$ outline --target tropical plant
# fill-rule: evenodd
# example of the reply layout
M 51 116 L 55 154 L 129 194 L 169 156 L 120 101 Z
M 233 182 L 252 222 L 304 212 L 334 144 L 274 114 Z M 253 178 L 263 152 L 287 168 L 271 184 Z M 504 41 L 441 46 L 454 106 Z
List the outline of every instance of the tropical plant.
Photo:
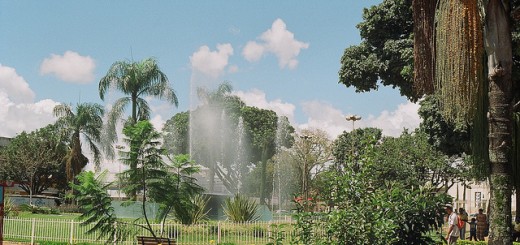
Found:
M 82 146 L 81 139 L 84 139 L 94 157 L 94 165 L 99 166 L 101 157 L 101 153 L 98 146 L 101 142 L 101 132 L 103 125 L 103 121 L 102 120 L 104 112 L 102 106 L 92 103 L 79 103 L 76 107 L 74 112 L 70 105 L 61 104 L 54 107 L 54 115 L 59 118 L 56 122 L 56 126 L 61 129 L 63 135 L 68 138 L 69 146 L 69 151 L 66 158 L 66 166 L 67 180 L 72 181 L 77 174 L 79 174 L 89 161 L 82 151 Z
M 201 195 L 204 189 L 198 185 L 196 179 L 192 176 L 200 171 L 200 169 L 193 160 L 191 160 L 189 155 L 181 155 L 167 156 L 171 164 L 163 166 L 165 173 L 161 178 L 160 176 L 148 184 L 148 197 L 163 206 L 159 219 L 165 220 L 170 212 L 173 211 L 176 219 L 184 224 L 193 224 L 205 218 L 207 213 L 205 207 L 209 200 Z
M 123 129 L 123 133 L 127 136 L 124 140 L 129 146 L 128 151 L 120 151 L 121 160 L 123 164 L 128 165 L 129 169 L 119 174 L 120 179 L 124 181 L 124 186 L 122 189 L 131 199 L 135 200 L 138 192 L 143 191 L 143 202 L 146 201 L 146 184 L 148 179 L 155 179 L 165 175 L 164 164 L 162 157 L 165 152 L 163 149 L 159 148 L 161 144 L 160 139 L 161 135 L 157 132 L 149 121 L 141 121 L 133 125 L 128 125 Z
M 117 218 L 113 207 L 112 206 L 112 200 L 107 191 L 111 183 L 105 184 L 106 172 L 96 177 L 93 172 L 90 171 L 84 172 L 76 176 L 77 184 L 71 181 L 70 186 L 76 191 L 73 195 L 75 199 L 84 211 L 78 218 L 83 221 L 83 225 L 94 224 L 87 232 L 89 234 L 98 234 L 97 240 L 106 240 L 106 243 L 119 242 L 126 238 L 130 232 L 128 224 Z
M 415 52 L 415 60 L 422 59 L 432 60 L 433 66 L 416 68 L 430 70 L 415 77 L 416 86 L 427 93 L 435 93 L 439 95 L 441 112 L 446 120 L 458 122 L 472 122 L 474 127 L 472 148 L 476 162 L 482 164 L 485 170 L 489 170 L 491 195 L 490 202 L 490 244 L 510 244 L 511 237 L 508 231 L 511 218 L 512 175 L 510 169 L 519 159 L 513 159 L 511 150 L 514 128 L 514 113 L 520 110 L 519 93 L 518 87 L 513 85 L 513 54 L 511 16 L 511 4 L 516 1 L 498 0 L 487 0 L 481 1 L 474 0 L 465 2 L 451 1 L 440 1 L 437 7 L 430 5 L 428 1 L 417 1 L 414 11 L 421 11 L 426 5 L 429 13 L 422 18 L 415 16 L 417 31 L 431 32 L 428 38 L 414 40 L 416 45 L 435 45 L 434 52 L 427 53 Z M 487 60 L 487 67 L 483 64 Z
M 155 59 L 148 58 L 138 62 L 122 61 L 118 61 L 112 64 L 107 73 L 99 82 L 99 97 L 104 100 L 109 88 L 113 86 L 119 91 L 123 93 L 126 97 L 121 98 L 116 100 L 112 108 L 108 114 L 108 129 L 113 131 L 118 120 L 122 118 L 125 109 L 129 104 L 131 108 L 130 125 L 140 121 L 149 119 L 151 110 L 147 102 L 144 97 L 149 96 L 156 97 L 160 99 L 165 99 L 176 106 L 178 105 L 178 100 L 174 90 L 170 86 L 168 78 L 160 69 Z M 111 137 L 116 136 L 112 134 Z
M 228 197 L 225 201 L 223 207 L 224 212 L 228 219 L 234 222 L 241 222 L 256 221 L 261 217 L 257 214 L 258 210 L 258 206 L 254 200 L 251 200 L 244 196 L 240 194 L 235 194 L 233 198 Z
M 510 237 L 507 233 L 507 225 L 510 221 L 511 174 L 508 169 L 519 170 L 518 159 L 512 159 L 511 152 L 512 132 L 518 132 L 513 122 L 513 114 L 520 109 L 518 79 L 516 74 L 520 73 L 518 58 L 520 44 L 518 8 L 520 1 L 492 0 L 450 1 L 408 0 L 384 0 L 382 3 L 365 11 L 363 15 L 364 21 L 358 25 L 363 40 L 360 45 L 347 48 L 342 59 L 342 67 L 340 71 L 340 81 L 348 86 L 355 86 L 358 91 L 368 91 L 377 88 L 379 78 L 382 84 L 399 87 L 402 93 L 412 100 L 416 100 L 430 93 L 439 93 L 440 105 L 445 121 L 457 124 L 470 122 L 472 127 L 472 154 L 476 164 L 481 164 L 484 177 L 491 169 L 491 234 L 490 239 L 492 243 L 508 243 Z M 515 177 L 516 188 L 520 187 L 520 181 Z M 517 171 L 513 176 L 520 176 Z
M 165 99 L 176 106 L 178 105 L 178 100 L 174 90 L 170 85 L 168 78 L 160 69 L 155 59 L 151 58 L 147 58 L 138 62 L 130 61 L 118 61 L 112 64 L 105 76 L 100 79 L 99 86 L 99 96 L 103 101 L 111 86 L 126 96 L 116 100 L 113 105 L 107 116 L 108 119 L 104 128 L 103 145 L 105 151 L 110 158 L 114 157 L 112 145 L 117 139 L 116 123 L 123 118 L 123 114 L 128 106 L 132 107 L 129 119 L 125 124 L 134 124 L 139 121 L 149 119 L 151 111 L 148 103 L 145 97 L 153 97 L 161 99 Z

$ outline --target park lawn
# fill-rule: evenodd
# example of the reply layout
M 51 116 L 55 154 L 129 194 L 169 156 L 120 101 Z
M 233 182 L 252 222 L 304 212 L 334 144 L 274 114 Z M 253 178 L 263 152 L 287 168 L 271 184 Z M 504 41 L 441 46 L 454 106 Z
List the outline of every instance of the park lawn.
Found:
M 38 219 L 50 219 L 69 220 L 77 220 L 78 218 L 81 214 L 77 213 L 71 213 L 51 214 L 36 214 L 32 213 L 29 211 L 20 211 L 16 217 L 18 218 L 31 219 L 33 218 Z

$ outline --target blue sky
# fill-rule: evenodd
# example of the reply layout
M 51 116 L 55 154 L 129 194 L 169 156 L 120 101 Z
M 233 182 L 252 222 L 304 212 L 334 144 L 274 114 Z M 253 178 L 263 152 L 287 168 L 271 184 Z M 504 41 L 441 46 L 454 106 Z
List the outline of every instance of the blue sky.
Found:
M 152 121 L 158 128 L 175 113 L 189 109 L 190 82 L 202 82 L 211 86 L 229 80 L 237 94 L 249 105 L 271 109 L 288 116 L 296 128 L 320 128 L 328 132 L 333 138 L 344 130 L 350 131 L 352 125 L 344 120 L 345 115 L 356 114 L 364 117 L 355 127 L 372 126 L 382 128 L 387 135 L 397 135 L 404 129 L 418 126 L 417 105 L 410 103 L 395 90 L 386 87 L 372 93 L 356 94 L 354 90 L 337 83 L 341 57 L 345 48 L 360 43 L 359 31 L 355 27 L 361 20 L 363 8 L 378 4 L 382 0 L 300 1 L 24 1 L 0 0 L 0 124 L 0 136 L 12 137 L 24 130 L 32 130 L 53 122 L 52 107 L 58 103 L 96 102 L 107 106 L 120 95 L 111 92 L 107 101 L 100 101 L 97 88 L 99 80 L 107 71 L 112 63 L 119 60 L 138 60 L 154 56 L 172 84 L 179 98 L 179 107 L 175 108 L 162 101 L 150 100 L 153 110 Z

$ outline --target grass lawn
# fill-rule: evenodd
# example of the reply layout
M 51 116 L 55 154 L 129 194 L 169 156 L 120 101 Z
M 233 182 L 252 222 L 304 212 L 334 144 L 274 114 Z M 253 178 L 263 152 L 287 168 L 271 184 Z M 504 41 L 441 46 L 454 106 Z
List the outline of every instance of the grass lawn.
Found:
M 15 217 L 19 218 L 32 219 L 32 218 L 41 219 L 50 219 L 77 220 L 77 219 L 80 215 L 81 214 L 76 213 L 72 213 L 52 214 L 34 214 L 28 211 L 22 211 Z

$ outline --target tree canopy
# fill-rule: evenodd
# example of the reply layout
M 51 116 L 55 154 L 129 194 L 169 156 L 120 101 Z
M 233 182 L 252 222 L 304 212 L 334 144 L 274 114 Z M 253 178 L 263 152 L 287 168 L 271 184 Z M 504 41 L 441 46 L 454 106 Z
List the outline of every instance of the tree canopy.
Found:
M 58 133 L 58 128 L 54 125 L 50 125 L 29 133 L 23 132 L 18 135 L 4 148 L 0 152 L 0 169 L 1 178 L 5 180 L 11 180 L 17 182 L 25 192 L 35 194 L 39 194 L 51 187 L 63 190 L 67 185 L 65 171 L 65 164 L 67 153 L 67 146 Z

